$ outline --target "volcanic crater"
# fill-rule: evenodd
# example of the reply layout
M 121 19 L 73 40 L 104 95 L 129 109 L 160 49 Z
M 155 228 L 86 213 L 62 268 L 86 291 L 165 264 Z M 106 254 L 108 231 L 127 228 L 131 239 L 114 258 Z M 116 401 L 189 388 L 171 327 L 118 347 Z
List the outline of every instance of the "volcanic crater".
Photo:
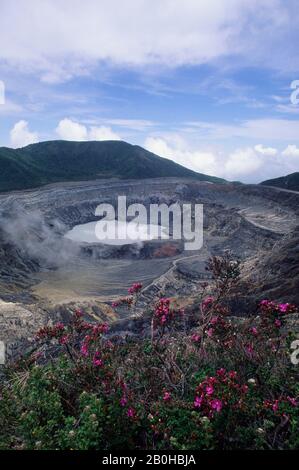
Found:
M 226 250 L 231 250 L 234 256 L 241 260 L 244 306 L 244 313 L 251 311 L 253 295 L 264 296 L 269 292 L 281 300 L 298 302 L 299 275 L 298 270 L 298 237 L 299 193 L 259 185 L 225 184 L 191 180 L 187 178 L 156 178 L 141 180 L 101 180 L 52 184 L 38 189 L 9 192 L 0 196 L 0 316 L 1 338 L 12 345 L 12 350 L 30 339 L 38 326 L 67 315 L 77 307 L 82 307 L 91 318 L 112 322 L 129 314 L 125 311 L 115 312 L 111 307 L 111 301 L 126 294 L 129 286 L 135 281 L 142 282 L 141 306 L 149 306 L 153 295 L 161 293 L 171 296 L 192 296 L 200 283 L 210 281 L 204 265 L 211 255 L 221 254 Z M 141 203 L 147 208 L 152 204 L 194 203 L 203 204 L 204 218 L 204 242 L 201 250 L 185 251 L 183 240 L 165 239 L 146 240 L 135 243 L 109 244 L 95 240 L 81 241 L 65 237 L 78 226 L 98 221 L 94 211 L 99 204 L 107 203 L 116 208 L 118 195 L 125 195 L 128 204 Z M 282 272 L 283 279 L 278 280 Z

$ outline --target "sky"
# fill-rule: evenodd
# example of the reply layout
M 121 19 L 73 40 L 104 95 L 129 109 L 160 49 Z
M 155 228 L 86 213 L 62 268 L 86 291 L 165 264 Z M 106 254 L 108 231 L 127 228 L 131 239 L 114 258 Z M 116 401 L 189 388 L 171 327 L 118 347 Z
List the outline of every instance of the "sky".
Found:
M 40 141 L 57 139 L 76 140 L 123 140 L 138 145 L 196 171 L 229 179 L 252 183 L 299 171 L 299 6 L 296 0 L 112 0 L 0 0 L 0 145 L 16 148 Z

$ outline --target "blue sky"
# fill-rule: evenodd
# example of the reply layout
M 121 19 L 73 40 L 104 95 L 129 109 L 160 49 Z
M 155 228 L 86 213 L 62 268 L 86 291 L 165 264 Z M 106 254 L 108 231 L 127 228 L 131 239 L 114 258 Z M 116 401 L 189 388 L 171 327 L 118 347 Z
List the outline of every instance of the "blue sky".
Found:
M 0 0 L 0 79 L 5 87 L 5 101 L 0 106 L 0 146 L 20 147 L 33 142 L 52 139 L 87 140 L 121 139 L 139 145 L 197 171 L 246 182 L 255 182 L 299 170 L 299 103 L 291 101 L 292 83 L 299 79 L 298 29 L 299 19 L 298 2 L 273 0 L 127 0 L 123 2 L 116 0 L 72 0 L 19 0 L 17 4 L 8 0 Z

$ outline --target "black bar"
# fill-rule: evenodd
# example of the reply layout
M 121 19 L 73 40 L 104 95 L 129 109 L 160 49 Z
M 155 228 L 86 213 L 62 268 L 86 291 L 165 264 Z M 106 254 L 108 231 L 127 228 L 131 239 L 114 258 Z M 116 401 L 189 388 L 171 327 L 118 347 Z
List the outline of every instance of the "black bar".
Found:
M 172 466 L 189 469 L 202 467 L 205 470 L 209 470 L 208 465 L 214 467 L 223 468 L 223 465 L 230 465 L 230 468 L 237 468 L 240 470 L 240 465 L 271 465 L 275 467 L 282 466 L 285 468 L 287 463 L 292 462 L 299 457 L 298 451 L 204 451 L 160 451 L 118 450 L 116 451 L 0 451 L 0 460 L 2 464 L 5 460 L 10 464 L 17 464 L 21 465 L 32 464 L 62 465 L 83 470 L 87 470 L 88 465 L 92 465 L 91 469 L 114 467 L 138 469 L 145 466 L 149 468 L 160 466 L 166 468 Z

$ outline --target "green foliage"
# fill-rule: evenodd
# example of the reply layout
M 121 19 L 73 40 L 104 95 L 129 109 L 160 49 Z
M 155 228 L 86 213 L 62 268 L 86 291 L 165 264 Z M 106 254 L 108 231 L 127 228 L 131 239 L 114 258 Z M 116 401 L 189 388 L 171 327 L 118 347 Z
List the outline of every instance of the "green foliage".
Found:
M 299 191 L 299 172 L 296 172 L 285 176 L 272 179 L 264 181 L 260 184 L 264 185 L 280 187 L 281 188 L 290 190 Z
M 225 182 L 219 178 L 206 176 L 192 171 L 177 164 L 147 151 L 141 147 L 119 141 L 91 142 L 50 141 L 31 145 L 15 150 L 4 147 L 0 148 L 0 191 L 7 191 L 17 189 L 24 189 L 61 181 L 70 181 L 91 180 L 97 178 L 134 178 L 177 177 L 186 177 L 215 182 Z

